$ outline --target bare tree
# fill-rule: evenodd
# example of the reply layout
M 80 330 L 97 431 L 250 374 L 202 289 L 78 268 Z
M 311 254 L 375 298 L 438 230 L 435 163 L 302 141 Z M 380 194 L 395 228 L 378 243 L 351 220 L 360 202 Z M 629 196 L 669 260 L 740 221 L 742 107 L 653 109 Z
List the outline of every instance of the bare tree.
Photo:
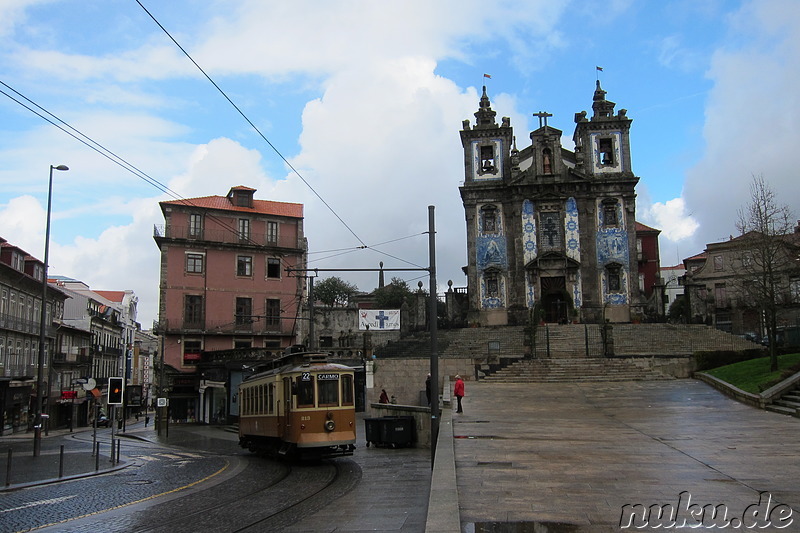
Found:
M 800 234 L 793 234 L 794 219 L 789 207 L 779 203 L 774 192 L 762 176 L 753 176 L 749 203 L 739 210 L 737 226 L 740 236 L 737 240 L 738 263 L 737 274 L 744 303 L 760 312 L 769 342 L 771 370 L 778 370 L 776 343 L 779 312 L 790 296 L 790 281 L 798 269 L 797 255 Z

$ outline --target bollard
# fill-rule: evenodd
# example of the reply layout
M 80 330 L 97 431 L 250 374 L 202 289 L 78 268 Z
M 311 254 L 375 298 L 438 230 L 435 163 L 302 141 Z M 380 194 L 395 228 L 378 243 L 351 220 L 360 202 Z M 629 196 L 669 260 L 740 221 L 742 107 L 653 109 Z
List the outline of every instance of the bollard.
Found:
M 121 443 L 121 439 L 117 441 L 117 446 L 116 463 L 119 464 L 120 460 Z
M 64 462 L 64 445 L 60 445 L 59 466 L 59 478 L 63 478 Z
M 100 454 L 100 444 L 98 441 L 97 445 L 97 449 L 95 457 L 95 467 L 96 471 L 98 471 L 100 467 L 99 468 Z
M 11 475 L 12 453 L 12 449 L 9 448 L 8 450 L 6 475 L 6 479 L 5 483 L 6 487 L 10 486 L 11 482 Z

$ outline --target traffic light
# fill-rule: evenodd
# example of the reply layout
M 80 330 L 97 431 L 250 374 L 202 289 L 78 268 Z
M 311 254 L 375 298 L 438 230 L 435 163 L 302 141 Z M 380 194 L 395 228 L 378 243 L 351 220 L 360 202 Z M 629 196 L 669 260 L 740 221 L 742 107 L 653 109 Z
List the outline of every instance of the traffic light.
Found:
M 123 405 L 124 383 L 124 378 L 120 377 L 110 377 L 108 380 L 108 405 Z

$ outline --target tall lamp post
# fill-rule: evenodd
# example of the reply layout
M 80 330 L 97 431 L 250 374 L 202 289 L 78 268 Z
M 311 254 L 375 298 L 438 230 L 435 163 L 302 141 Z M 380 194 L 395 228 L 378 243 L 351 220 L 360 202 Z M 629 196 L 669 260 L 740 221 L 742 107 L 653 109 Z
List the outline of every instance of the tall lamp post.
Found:
M 34 442 L 33 453 L 34 457 L 39 456 L 41 445 L 41 434 L 43 423 L 43 390 L 44 382 L 43 377 L 45 362 L 46 324 L 46 311 L 48 276 L 49 245 L 53 176 L 53 170 L 66 171 L 70 169 L 65 165 L 56 166 L 50 165 L 47 210 L 44 258 L 44 264 L 42 284 L 42 297 L 40 323 L 37 379 L 36 402 L 36 409 L 34 423 Z

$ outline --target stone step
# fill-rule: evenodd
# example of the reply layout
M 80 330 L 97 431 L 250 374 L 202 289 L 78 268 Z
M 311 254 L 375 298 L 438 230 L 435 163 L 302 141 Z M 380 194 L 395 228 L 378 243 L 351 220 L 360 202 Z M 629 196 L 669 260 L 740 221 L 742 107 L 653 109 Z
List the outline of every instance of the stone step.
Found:
M 787 407 L 796 409 L 800 407 L 800 402 L 796 401 L 792 401 L 788 400 L 785 396 L 775 401 L 772 403 Z
M 797 412 L 797 409 L 783 406 L 777 405 L 773 403 L 765 407 L 766 410 L 792 416 L 796 416 Z

